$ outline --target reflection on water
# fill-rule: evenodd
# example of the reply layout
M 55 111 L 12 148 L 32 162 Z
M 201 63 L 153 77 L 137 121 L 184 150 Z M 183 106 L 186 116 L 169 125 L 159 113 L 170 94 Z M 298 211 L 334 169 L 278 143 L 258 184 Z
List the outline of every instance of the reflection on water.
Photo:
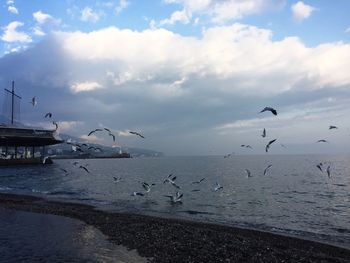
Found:
M 130 262 L 147 262 L 147 260 L 141 257 L 134 251 L 129 251 L 124 247 L 120 246 L 116 246 L 108 242 L 105 237 L 100 231 L 77 220 L 59 216 L 31 213 L 0 208 L 0 248 L 1 262 L 115 262 L 119 263 Z
M 38 195 L 51 198 L 88 203 L 106 209 L 173 217 L 182 217 L 204 221 L 216 222 L 296 235 L 339 244 L 350 248 L 350 156 L 300 155 L 290 156 L 259 155 L 261 156 L 233 156 L 229 158 L 218 157 L 176 157 L 128 159 L 111 159 L 79 160 L 79 164 L 88 165 L 89 173 L 72 164 L 73 160 L 55 160 L 55 164 L 48 166 L 34 166 L 1 168 L 0 177 L 0 191 L 5 192 Z M 163 184 L 164 178 L 171 173 L 177 176 L 176 183 L 182 187 L 180 191 L 184 194 L 182 205 L 172 205 L 164 195 L 173 195 L 178 190 L 170 184 Z M 131 193 L 144 191 L 140 182 L 156 183 L 151 192 L 143 196 L 131 196 Z M 331 178 L 320 172 L 316 165 L 326 161 L 331 165 Z M 223 190 L 215 192 L 214 188 L 217 181 L 223 186 Z M 122 182 L 114 183 L 113 176 L 122 178 Z M 272 164 L 267 174 L 263 176 L 264 168 Z M 199 180 L 203 177 L 207 179 L 199 184 L 190 183 Z M 250 169 L 252 177 L 248 178 L 245 169 Z M 64 173 L 61 168 L 67 170 L 68 174 Z

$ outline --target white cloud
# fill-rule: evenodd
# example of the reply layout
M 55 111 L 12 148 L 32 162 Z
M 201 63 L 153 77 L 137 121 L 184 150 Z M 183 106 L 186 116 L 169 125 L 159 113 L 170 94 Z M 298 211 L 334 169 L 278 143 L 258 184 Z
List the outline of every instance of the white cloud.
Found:
M 86 7 L 81 11 L 81 15 L 80 19 L 85 22 L 91 22 L 95 23 L 96 22 L 100 19 L 100 15 L 91 8 L 90 7 Z
M 46 35 L 40 27 L 34 27 L 33 30 L 33 34 L 38 36 L 42 36 Z
M 24 23 L 17 21 L 15 21 L 10 23 L 5 27 L 4 28 L 4 33 L 1 37 L 2 40 L 6 42 L 19 42 L 28 43 L 32 41 L 31 37 L 27 34 L 23 32 L 17 31 L 17 28 L 22 26 L 25 24 Z
M 14 14 L 18 14 L 18 9 L 16 7 L 12 6 L 8 6 L 8 10 L 9 12 Z
M 109 65 L 105 70 L 107 79 L 112 80 L 115 85 L 123 85 L 129 82 L 139 82 L 152 83 L 153 90 L 168 89 L 178 96 L 183 87 L 172 87 L 171 83 L 185 77 L 189 80 L 195 76 L 199 80 L 207 78 L 214 78 L 223 83 L 217 88 L 218 92 L 241 92 L 245 94 L 260 94 L 266 96 L 271 96 L 293 89 L 297 89 L 306 81 L 308 89 L 317 89 L 325 87 L 348 85 L 350 81 L 346 68 L 350 68 L 350 44 L 336 43 L 320 45 L 314 48 L 308 48 L 297 38 L 291 37 L 278 41 L 272 41 L 272 31 L 235 23 L 231 26 L 212 27 L 204 31 L 202 38 L 185 37 L 163 29 L 146 30 L 141 32 L 111 27 L 89 33 L 59 33 L 63 47 L 68 54 L 77 60 L 93 62 L 104 61 Z M 154 82 L 166 77 L 167 81 Z
M 190 19 L 191 15 L 187 13 L 185 9 L 181 11 L 176 11 L 172 14 L 170 18 L 162 20 L 158 23 L 161 25 L 165 25 L 168 24 L 172 25 L 178 22 L 180 22 L 184 24 L 188 24 L 190 21 Z
M 346 33 L 350 33 L 350 27 L 348 27 L 345 31 Z
M 315 9 L 315 8 L 309 5 L 305 4 L 301 1 L 298 1 L 298 2 L 291 6 L 292 13 L 295 20 L 299 22 L 300 22 L 308 18 L 312 13 Z
M 115 10 L 116 14 L 118 14 L 123 10 L 130 4 L 127 0 L 120 0 L 118 5 L 116 6 Z
M 104 142 L 104 140 L 103 139 L 96 136 L 96 135 L 93 134 L 89 136 L 87 135 L 83 135 L 79 137 L 82 139 L 88 141 L 92 143 L 96 143 L 99 144 Z
M 44 13 L 40 10 L 38 11 L 33 13 L 33 17 L 36 21 L 37 23 L 42 24 L 43 24 L 49 20 L 52 19 L 52 16 L 48 14 Z
M 177 22 L 188 23 L 188 20 L 190 20 L 194 14 L 207 16 L 210 17 L 211 21 L 215 23 L 223 23 L 233 19 L 239 19 L 247 15 L 253 14 L 261 12 L 267 8 L 271 8 L 274 6 L 278 6 L 284 1 L 278 0 L 244 0 L 246 1 L 238 0 L 164 0 L 165 3 L 170 4 L 178 4 L 182 5 L 183 9 L 182 11 L 177 11 L 172 14 L 170 18 L 163 20 L 169 22 L 165 24 L 170 24 Z M 182 19 L 178 18 L 181 17 Z
M 83 82 L 79 83 L 75 83 L 72 85 L 71 85 L 70 89 L 75 93 L 87 91 L 92 91 L 94 90 L 104 88 L 99 83 L 95 82 Z

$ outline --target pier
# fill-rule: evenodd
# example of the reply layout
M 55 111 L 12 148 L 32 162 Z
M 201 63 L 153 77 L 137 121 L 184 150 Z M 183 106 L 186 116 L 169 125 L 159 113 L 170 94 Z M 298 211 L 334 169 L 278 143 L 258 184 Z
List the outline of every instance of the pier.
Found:
M 11 94 L 11 124 L 1 123 L 0 126 L 0 166 L 7 165 L 34 164 L 46 164 L 52 162 L 50 158 L 45 158 L 45 146 L 63 143 L 56 130 L 49 130 L 41 128 L 26 126 L 14 122 L 14 99 L 21 99 L 21 97 L 14 93 L 14 82 L 12 82 L 12 91 L 5 89 L 5 92 Z

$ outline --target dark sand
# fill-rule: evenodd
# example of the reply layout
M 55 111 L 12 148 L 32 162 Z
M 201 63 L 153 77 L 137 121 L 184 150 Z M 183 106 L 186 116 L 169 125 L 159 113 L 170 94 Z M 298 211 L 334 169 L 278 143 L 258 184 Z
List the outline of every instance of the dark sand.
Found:
M 48 214 L 60 215 L 77 219 L 97 228 L 113 242 L 131 249 L 136 249 L 141 257 L 153 258 L 153 262 L 159 262 L 163 263 L 170 262 L 350 262 L 350 250 L 315 242 L 263 232 L 219 225 L 172 219 L 167 219 L 141 215 L 108 212 L 96 210 L 92 206 L 77 204 L 49 201 L 36 197 L 7 194 L 0 194 L 0 206 L 6 208 Z

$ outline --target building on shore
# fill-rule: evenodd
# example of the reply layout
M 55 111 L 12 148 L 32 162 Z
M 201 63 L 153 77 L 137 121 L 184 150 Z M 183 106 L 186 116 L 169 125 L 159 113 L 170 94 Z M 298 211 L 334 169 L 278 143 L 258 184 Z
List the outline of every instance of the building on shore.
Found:
M 11 101 L 10 106 L 10 119 L 3 118 L 0 124 L 0 166 L 7 165 L 32 164 L 43 164 L 52 162 L 51 159 L 45 156 L 45 146 L 63 143 L 56 130 L 50 130 L 41 128 L 26 126 L 14 121 L 15 99 L 19 100 L 21 97 L 14 93 L 14 82 L 12 82 L 12 92 L 6 89 L 4 90 L 10 94 Z

